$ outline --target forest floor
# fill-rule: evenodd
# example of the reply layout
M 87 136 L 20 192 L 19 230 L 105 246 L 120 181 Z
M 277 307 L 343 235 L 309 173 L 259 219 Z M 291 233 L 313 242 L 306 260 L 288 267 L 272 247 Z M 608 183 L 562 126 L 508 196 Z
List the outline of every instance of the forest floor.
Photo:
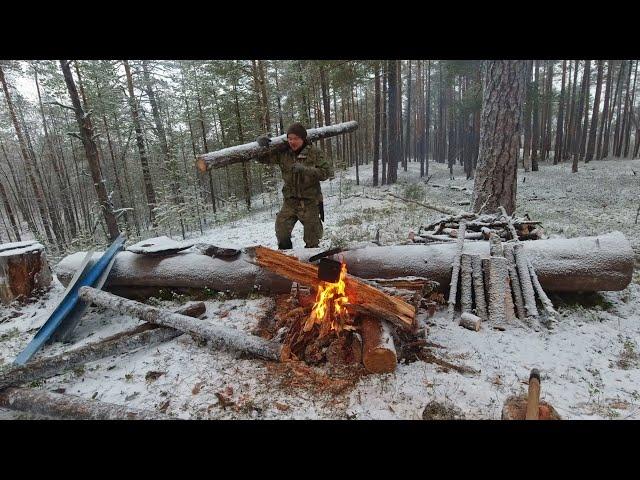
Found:
M 268 362 L 204 347 L 187 334 L 153 347 L 89 363 L 85 367 L 29 386 L 149 410 L 159 410 L 179 419 L 422 419 L 426 404 L 439 406 L 443 418 L 500 419 L 503 402 L 509 395 L 526 393 L 529 371 L 534 367 L 542 371 L 542 400 L 550 402 L 564 419 L 640 419 L 640 241 L 634 220 L 640 201 L 640 160 L 612 160 L 580 164 L 580 171 L 572 175 L 570 164 L 553 165 L 541 164 L 539 172 L 518 172 L 518 216 L 528 213 L 531 218 L 542 221 L 546 234 L 552 238 L 594 235 L 620 230 L 627 236 L 637 257 L 633 281 L 624 291 L 568 296 L 550 295 L 561 317 L 556 329 L 536 332 L 517 322 L 504 331 L 485 328 L 473 333 L 446 319 L 446 308 L 426 320 L 428 340 L 443 347 L 432 350 L 434 355 L 449 362 L 474 368 L 478 374 L 461 374 L 432 363 L 418 362 L 399 364 L 395 373 L 382 375 L 338 374 L 318 368 L 309 369 Z M 338 173 L 335 180 L 324 182 L 326 221 L 322 247 L 343 246 L 374 239 L 378 230 L 383 246 L 405 242 L 410 232 L 442 215 L 384 194 L 388 190 L 406 198 L 464 209 L 458 202 L 470 201 L 474 180 L 466 180 L 460 166 L 454 168 L 455 179 L 451 180 L 446 165 L 430 163 L 430 180 L 419 179 L 419 163 L 409 163 L 409 172 L 399 171 L 397 184 L 391 187 L 371 187 L 371 165 L 360 166 L 361 185 L 355 185 L 355 169 Z M 65 290 L 57 280 L 45 295 L 24 306 L 0 307 L 0 369 L 7 366 L 33 337 Z M 257 199 L 252 213 L 206 232 L 201 240 L 225 247 L 241 247 L 258 244 L 276 248 L 274 229 L 275 210 Z M 97 340 L 138 324 L 139 320 L 92 307 L 74 332 L 73 345 L 53 344 L 39 354 L 47 356 Z M 245 299 L 208 299 L 206 321 L 220 323 L 249 331 L 272 299 L 255 295 Z M 152 303 L 169 308 L 186 300 L 178 296 L 171 300 L 154 298 Z M 0 419 L 31 418 L 25 414 L 0 409 Z M 301 224 L 296 225 L 293 235 L 294 248 L 303 246 Z M 449 185 L 467 187 L 468 192 L 450 189 Z

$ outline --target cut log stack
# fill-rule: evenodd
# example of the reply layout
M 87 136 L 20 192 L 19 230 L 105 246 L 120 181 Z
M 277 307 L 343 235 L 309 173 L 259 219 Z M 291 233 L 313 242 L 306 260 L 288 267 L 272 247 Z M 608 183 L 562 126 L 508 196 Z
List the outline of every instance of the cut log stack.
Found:
M 491 234 L 495 234 L 503 240 L 535 240 L 542 239 L 544 232 L 539 221 L 533 221 L 526 215 L 522 218 L 508 218 L 501 212 L 494 214 L 471 214 L 467 213 L 443 217 L 425 226 L 421 226 L 418 230 L 418 234 L 412 237 L 413 243 L 427 243 L 437 241 L 449 241 L 458 237 L 461 225 L 465 222 L 465 240 L 489 240 Z
M 488 231 L 489 251 L 489 258 L 462 252 L 462 247 L 467 236 L 462 237 L 457 240 L 458 247 L 452 269 L 449 300 L 449 317 L 453 320 L 457 297 L 458 278 L 460 275 L 460 310 L 465 319 L 460 320 L 460 326 L 477 331 L 476 324 L 469 321 L 470 315 L 483 321 L 487 321 L 495 328 L 504 329 L 504 325 L 517 318 L 537 329 L 539 316 L 535 297 L 539 298 L 546 314 L 549 328 L 553 326 L 558 315 L 542 287 L 531 262 L 524 253 L 523 245 L 518 238 L 519 232 L 515 225 L 515 221 L 502 209 L 500 220 L 512 238 L 504 243 L 496 231 Z M 475 223 L 461 218 L 459 232 L 465 233 L 469 224 Z

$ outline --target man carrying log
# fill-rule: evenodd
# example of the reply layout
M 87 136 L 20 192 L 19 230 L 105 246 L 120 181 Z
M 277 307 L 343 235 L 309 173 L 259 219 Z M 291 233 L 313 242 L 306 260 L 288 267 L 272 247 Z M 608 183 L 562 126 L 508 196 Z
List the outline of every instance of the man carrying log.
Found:
M 320 182 L 334 176 L 334 172 L 330 162 L 325 159 L 322 151 L 307 141 L 307 131 L 301 123 L 295 122 L 287 130 L 287 140 L 289 148 L 281 152 L 276 151 L 266 156 L 255 159 L 261 163 L 277 163 L 280 167 L 284 183 L 282 191 L 284 198 L 284 203 L 276 218 L 275 229 L 279 249 L 292 249 L 291 233 L 298 220 L 304 225 L 304 240 L 306 248 L 314 248 L 319 246 L 319 242 L 322 237 L 324 216 L 323 201 Z M 263 147 L 268 146 L 271 140 L 266 136 L 262 136 L 257 139 L 258 144 Z

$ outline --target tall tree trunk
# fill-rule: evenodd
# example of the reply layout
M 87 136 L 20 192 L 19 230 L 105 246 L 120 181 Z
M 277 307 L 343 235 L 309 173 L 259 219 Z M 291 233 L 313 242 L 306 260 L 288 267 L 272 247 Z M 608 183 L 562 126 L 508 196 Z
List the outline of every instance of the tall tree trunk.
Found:
M 431 109 L 431 62 L 432 61 L 428 60 L 427 75 L 427 97 L 426 101 L 425 124 L 425 157 L 424 176 L 428 176 L 429 172 L 429 165 L 430 149 L 431 145 L 430 140 Z
M 536 59 L 534 69 L 534 77 L 532 97 L 532 135 L 531 158 L 531 171 L 538 171 L 538 152 L 540 136 L 539 111 L 540 85 L 540 68 L 539 61 Z
M 577 81 L 579 60 L 575 60 L 573 67 L 573 74 L 572 91 L 570 99 L 570 108 L 566 109 L 569 115 L 566 133 L 564 151 L 564 159 L 568 159 L 573 152 L 573 139 L 575 127 L 576 107 L 576 103 Z
M 555 165 L 561 160 L 562 156 L 563 135 L 564 115 L 565 87 L 566 75 L 566 67 L 567 61 L 563 59 L 561 88 L 558 104 L 558 113 L 556 127 L 556 132 L 554 156 L 553 164 Z
M 41 95 L 37 69 L 34 65 L 34 73 L 40 112 L 42 120 L 46 146 L 49 153 L 49 162 L 52 166 L 55 173 L 58 186 L 62 202 L 62 208 L 65 220 L 69 227 L 72 238 L 75 238 L 77 234 L 77 227 L 71 209 L 71 201 L 67 190 L 65 189 L 60 167 L 52 140 L 51 139 L 45 115 Z
M 331 125 L 331 117 L 330 100 L 328 83 L 326 77 L 324 65 L 320 67 L 320 72 L 321 90 L 323 107 L 324 119 L 324 125 Z M 325 144 L 327 152 L 327 156 L 333 163 L 332 143 L 332 139 L 327 139 Z
M 546 161 L 549 157 L 549 153 L 551 149 L 552 102 L 553 86 L 554 60 L 549 60 L 546 78 L 545 99 L 545 129 L 543 145 L 544 153 L 542 158 Z
M 399 91 L 398 86 L 399 80 L 397 74 L 398 71 L 397 66 L 399 60 L 390 60 L 388 71 L 388 89 L 389 93 L 388 108 L 389 150 L 388 177 L 387 180 L 390 185 L 397 182 L 397 168 L 400 161 L 402 152 L 401 148 L 400 128 L 398 110 L 398 95 Z
M 586 60 L 586 85 L 584 103 L 585 103 L 584 110 L 584 122 L 581 128 L 579 137 L 580 141 L 579 148 L 579 155 L 580 159 L 583 159 L 585 154 L 585 146 L 588 136 L 589 115 L 590 101 L 590 83 L 591 79 L 590 74 L 590 70 L 591 60 Z
M 484 65 L 483 96 L 481 119 L 481 129 L 480 152 L 474 187 L 473 208 L 475 212 L 495 212 L 502 205 L 510 215 L 516 210 L 516 179 L 519 141 L 522 125 L 522 109 L 525 96 L 525 79 L 526 61 L 509 60 L 507 61 L 486 61 Z
M 15 217 L 8 197 L 2 181 L 0 181 L 0 196 L 2 200 L 4 207 L 8 217 L 11 224 L 12 229 L 17 241 L 21 241 L 20 233 L 18 227 L 18 223 Z
M 245 196 L 245 200 L 248 210 L 251 210 L 251 189 L 250 174 L 248 169 L 247 162 L 242 162 L 242 170 L 244 190 Z M 238 138 L 240 144 L 244 143 L 244 137 L 243 133 L 239 105 L 238 96 L 236 83 L 234 83 L 233 88 L 234 100 L 236 117 L 238 132 Z
M 627 128 L 629 121 L 629 111 L 631 95 L 631 78 L 633 61 L 629 59 L 629 67 L 624 106 L 624 111 L 622 120 L 622 124 L 620 132 L 620 138 L 618 142 L 618 157 L 627 156 L 623 154 L 623 148 L 625 144 L 628 144 L 627 139 L 628 128 Z M 628 146 L 626 149 L 628 154 Z
M 108 236 L 110 241 L 114 241 L 120 233 L 118 227 L 111 202 L 108 197 L 105 182 L 100 173 L 98 151 L 94 140 L 93 127 L 91 121 L 89 112 L 85 112 L 82 107 L 70 68 L 70 61 L 66 60 L 60 60 L 60 65 L 73 106 L 77 123 L 80 130 L 80 134 L 91 173 L 95 190 L 102 210 L 107 227 Z
M 618 145 L 620 128 L 621 124 L 622 100 L 622 81 L 623 77 L 626 73 L 625 69 L 627 62 L 623 60 L 621 63 L 621 65 L 618 76 L 618 80 L 616 88 L 616 94 L 614 97 L 614 104 L 616 111 L 616 118 L 614 131 L 613 138 L 613 153 L 614 157 L 619 157 L 619 152 Z M 617 99 L 617 105 L 615 104 Z M 614 113 L 612 110 L 612 114 Z
M 527 60 L 526 73 L 526 98 L 523 110 L 523 125 L 524 133 L 523 156 L 523 167 L 525 172 L 529 172 L 531 168 L 531 156 L 532 132 L 533 94 L 532 80 L 534 61 L 532 60 Z
M 149 211 L 149 220 L 154 229 L 157 225 L 154 210 L 156 206 L 156 196 L 152 181 L 145 148 L 143 134 L 138 111 L 134 90 L 132 77 L 129 64 L 127 60 L 123 60 L 127 81 L 129 96 L 129 100 L 132 119 L 136 133 L 136 141 L 138 149 L 143 176 L 143 180 L 146 198 Z
M 578 171 L 578 163 L 580 151 L 579 147 L 581 136 L 581 128 L 584 105 L 585 105 L 585 98 L 588 93 L 587 89 L 588 87 L 588 80 L 590 61 L 586 59 L 583 72 L 580 95 L 577 110 L 575 117 L 574 129 L 572 145 L 572 156 L 573 154 L 572 170 L 573 174 Z
M 152 84 L 147 60 L 143 60 L 142 64 L 145 88 L 152 110 L 155 126 L 155 131 L 160 144 L 163 159 L 163 163 L 167 172 L 170 177 L 170 186 L 172 198 L 174 205 L 180 205 L 179 195 L 180 197 L 179 186 L 176 176 L 175 170 L 172 166 L 172 156 L 169 150 L 167 139 L 163 123 L 160 114 L 154 90 Z M 178 217 L 184 239 L 185 234 L 182 214 L 178 211 Z M 212 192 L 212 202 L 214 206 L 214 214 L 215 212 L 215 199 L 213 191 L 213 187 L 211 184 Z
M 609 112 L 611 96 L 610 95 L 612 83 L 612 72 L 613 60 L 609 60 L 607 63 L 607 76 L 605 94 L 603 112 L 600 122 L 596 155 L 596 160 L 601 160 L 603 157 L 603 140 L 609 116 Z
M 373 172 L 373 179 L 372 177 L 373 186 L 378 186 L 379 180 L 379 168 L 380 146 L 380 77 L 380 63 L 376 62 L 374 69 L 374 127 Z M 324 90 L 323 92 L 323 99 L 324 97 Z
M 598 122 L 599 118 L 599 111 L 601 91 L 603 75 L 604 60 L 598 60 L 597 67 L 597 80 L 592 117 L 585 159 L 585 163 L 590 161 L 593 159 L 595 147 Z
M 7 85 L 2 67 L 0 65 L 0 81 L 4 90 L 5 98 L 9 112 L 19 143 L 22 156 L 29 181 L 36 197 L 36 204 L 41 217 L 47 240 L 51 246 L 56 246 L 56 242 L 54 238 L 49 224 L 49 220 L 45 208 L 44 196 L 36 182 L 33 171 L 32 160 L 29 155 L 25 139 L 23 135 L 21 127 L 18 121 L 13 103 Z M 29 227 L 35 237 L 39 237 L 39 232 L 35 224 L 35 222 L 31 221 Z
M 405 172 L 408 168 L 408 160 L 411 154 L 410 149 L 411 130 L 410 129 L 411 112 L 412 90 L 412 63 L 410 59 L 408 62 L 407 87 L 406 119 L 406 122 L 404 144 L 405 145 L 404 149 L 403 166 Z
M 388 141 L 389 137 L 388 132 L 388 110 L 387 112 L 388 102 L 387 98 L 388 96 L 388 61 L 383 61 L 382 95 L 381 99 L 382 107 L 382 133 L 381 131 L 382 161 L 381 185 L 385 185 L 388 183 L 387 178 L 388 162 L 389 154 Z

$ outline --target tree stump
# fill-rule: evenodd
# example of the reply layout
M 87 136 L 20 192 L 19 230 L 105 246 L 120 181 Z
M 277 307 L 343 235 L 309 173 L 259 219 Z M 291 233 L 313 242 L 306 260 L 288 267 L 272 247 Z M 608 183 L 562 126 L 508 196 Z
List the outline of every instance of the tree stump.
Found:
M 47 260 L 43 245 L 35 241 L 25 241 L 0 245 L 0 301 L 6 305 L 17 299 L 27 299 L 35 290 L 46 288 L 51 284 L 52 276 Z

